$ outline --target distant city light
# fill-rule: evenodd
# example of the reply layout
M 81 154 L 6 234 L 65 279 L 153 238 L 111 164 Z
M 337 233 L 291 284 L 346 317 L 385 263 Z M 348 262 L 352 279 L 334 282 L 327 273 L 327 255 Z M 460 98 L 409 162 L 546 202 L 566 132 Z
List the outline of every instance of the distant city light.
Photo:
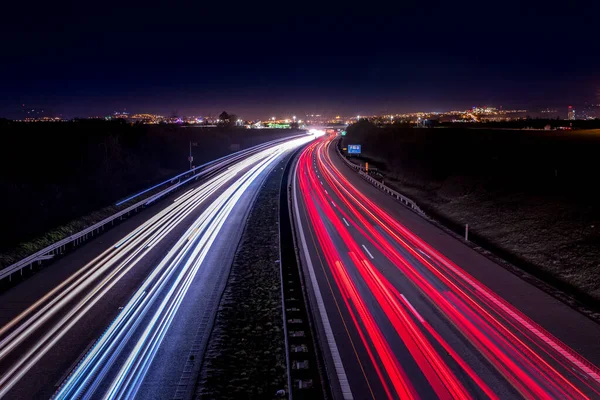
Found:
M 235 124 L 240 126 L 246 124 L 250 127 L 262 127 L 267 124 L 272 128 L 277 124 L 283 127 L 291 127 L 292 122 L 303 125 L 324 126 L 343 123 L 350 124 L 363 120 L 380 125 L 401 123 L 410 124 L 430 123 L 435 124 L 455 122 L 477 122 L 506 121 L 524 118 L 528 111 L 524 109 L 506 109 L 487 106 L 476 106 L 462 110 L 396 113 L 348 116 L 316 114 L 305 114 L 305 119 L 296 115 L 285 117 L 270 117 L 262 123 L 256 120 L 248 124 L 244 118 L 232 120 Z M 89 117 L 93 119 L 119 120 L 137 124 L 175 124 L 200 124 L 204 127 L 210 127 L 225 121 L 212 117 L 186 116 L 172 116 L 168 117 L 149 113 L 130 113 L 126 111 L 116 111 L 104 116 Z M 585 107 L 578 108 L 574 105 L 569 105 L 567 110 L 560 110 L 556 108 L 546 108 L 536 111 L 542 116 L 555 117 L 562 112 L 568 112 L 566 119 L 576 120 L 589 119 L 597 119 L 600 114 L 600 105 L 591 104 Z M 25 105 L 22 110 L 23 118 L 19 121 L 30 122 L 57 121 L 66 120 L 60 115 L 52 115 L 46 110 L 38 109 Z

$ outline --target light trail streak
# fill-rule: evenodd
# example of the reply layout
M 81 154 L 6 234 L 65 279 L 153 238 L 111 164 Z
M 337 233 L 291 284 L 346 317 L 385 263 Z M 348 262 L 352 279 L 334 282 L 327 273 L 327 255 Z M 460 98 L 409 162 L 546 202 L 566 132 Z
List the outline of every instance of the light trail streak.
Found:
M 433 350 L 431 346 L 423 336 L 418 334 L 418 330 L 384 285 L 381 278 L 370 264 L 358 254 L 362 255 L 361 249 L 348 233 L 346 229 L 335 216 L 335 213 L 322 193 L 316 193 L 316 197 L 313 197 L 319 204 L 333 225 L 336 232 L 341 235 L 344 243 L 350 250 L 349 254 L 355 266 L 359 269 L 367 284 L 375 295 L 393 324 L 394 328 L 402 338 L 411 354 L 420 367 L 439 398 L 470 398 L 462 385 L 437 354 Z M 387 359 L 396 359 L 386 348 L 390 345 L 386 345 L 380 359 L 389 366 L 393 365 Z M 365 307 L 362 299 L 356 299 L 354 303 L 364 309 L 363 320 L 367 321 L 373 318 Z M 390 379 L 394 382 L 400 382 L 404 379 L 392 368 Z M 321 242 L 324 247 L 334 245 L 329 243 L 325 244 L 327 240 L 331 241 L 330 237 L 323 237 Z M 397 392 L 400 397 L 403 398 L 408 394 Z M 397 389 L 407 385 L 396 385 Z M 389 367 L 385 370 L 390 372 Z
M 140 316 L 149 311 L 161 290 L 178 287 L 177 291 L 170 291 L 169 302 L 159 309 L 165 313 L 155 327 L 161 327 L 143 359 L 142 368 L 135 369 L 135 381 L 139 384 L 191 281 L 216 235 L 234 206 L 251 183 L 283 154 L 312 138 L 303 137 L 289 141 L 279 141 L 274 145 L 264 146 L 262 150 L 238 160 L 227 170 L 220 171 L 199 186 L 186 192 L 173 202 L 65 280 L 0 329 L 0 367 L 3 373 L 0 377 L 0 397 L 4 396 L 65 334 L 133 268 L 151 251 L 155 245 L 169 235 L 200 206 L 216 196 L 159 265 L 154 268 L 144 283 L 79 365 L 62 388 L 72 393 L 83 393 L 82 386 L 77 387 L 76 382 L 84 382 L 92 392 L 99 387 L 99 383 L 108 371 L 105 367 L 116 362 L 117 356 L 124 348 L 123 341 L 131 340 L 136 327 L 143 327 L 145 322 Z M 196 249 L 183 268 L 179 265 L 191 249 Z M 176 282 L 177 286 L 169 286 L 169 282 Z M 181 241 L 186 243 L 182 248 Z
M 341 191 L 345 191 L 356 206 L 360 208 L 393 237 L 405 249 L 409 250 L 443 282 L 456 289 L 455 293 L 471 306 L 484 313 L 486 320 L 492 323 L 498 330 L 493 330 L 494 334 L 503 334 L 509 336 L 511 345 L 520 348 L 520 356 L 526 363 L 530 356 L 537 360 L 541 365 L 541 369 L 537 366 L 528 372 L 532 375 L 545 374 L 545 380 L 552 386 L 552 382 L 558 380 L 571 391 L 571 395 L 576 398 L 584 395 L 571 382 L 553 368 L 537 353 L 519 339 L 477 302 L 493 302 L 503 306 L 492 311 L 500 314 L 504 312 L 503 318 L 508 319 L 510 324 L 514 326 L 517 321 L 510 322 L 510 316 L 518 316 L 519 321 L 527 321 L 526 317 L 471 278 L 467 274 L 398 223 L 341 177 L 329 158 L 328 153 L 324 152 L 320 156 L 326 159 L 327 168 L 336 173 L 336 178 L 342 180 L 335 182 Z M 550 339 L 548 335 L 542 338 L 544 343 L 551 342 L 554 349 L 560 347 L 559 353 L 579 367 L 583 366 L 591 378 L 597 381 L 597 369 L 587 362 L 579 362 L 580 357 L 571 350 L 557 345 L 556 341 Z M 529 381 L 529 378 L 516 367 L 507 371 L 503 365 L 495 364 L 510 375 L 510 379 L 525 391 L 531 390 L 531 386 L 524 386 L 518 383 L 519 379 Z M 419 256 L 413 248 L 417 246 L 422 249 L 421 253 L 430 254 L 429 258 L 433 258 L 449 269 L 444 273 L 429 261 Z M 429 292 L 430 297 L 435 298 L 434 303 L 439 307 L 444 301 L 432 286 L 424 292 Z M 542 332 L 541 328 L 529 321 L 525 327 L 531 333 Z M 400 263 L 405 267 L 415 269 L 396 252 L 395 257 L 399 258 Z M 382 238 L 378 233 L 371 229 L 374 244 L 379 243 Z M 361 221 L 366 228 L 370 230 L 371 222 L 362 217 Z M 506 359 L 500 355 L 500 349 L 495 348 L 496 356 L 512 364 L 511 360 Z M 450 315 L 454 315 L 454 320 L 461 317 L 453 313 L 449 307 Z M 599 388 L 590 386 L 585 382 L 596 394 Z M 447 277 L 452 275 L 459 283 L 454 282 Z M 475 298 L 468 296 L 467 291 L 475 294 Z M 411 243 L 407 243 L 406 239 L 402 239 L 401 235 L 405 235 Z M 466 281 L 459 288 L 460 279 Z M 540 339 L 530 335 L 532 340 Z M 513 351 L 510 346 L 506 351 Z M 551 355 L 555 360 L 558 355 Z M 415 275 L 415 281 L 420 280 Z M 397 228 L 396 232 L 391 228 Z M 561 394 L 562 390 L 558 389 Z
M 196 179 L 197 177 L 214 171 L 233 161 L 234 162 L 242 159 L 250 153 L 263 150 L 275 144 L 287 141 L 290 138 L 282 138 L 254 146 L 248 149 L 241 150 L 219 158 L 198 166 L 191 170 L 182 173 L 153 186 L 142 191 L 118 202 L 114 205 L 118 206 L 136 198 L 167 183 L 172 182 L 185 176 L 191 172 L 199 174 L 187 179 L 188 182 L 191 179 Z M 302 137 L 299 135 L 295 137 Z
M 340 257 L 320 217 L 315 203 L 307 202 L 306 207 L 314 229 L 318 239 L 329 265 L 332 269 L 334 280 L 342 293 L 342 297 L 351 316 L 352 322 L 356 328 L 385 391 L 388 398 L 392 398 L 391 390 L 384 376 L 384 369 L 390 377 L 396 393 L 401 393 L 401 397 L 409 399 L 415 397 L 415 390 L 407 379 L 406 374 L 393 356 L 389 344 L 385 341 L 381 332 L 364 302 L 356 289 L 343 264 L 339 261 Z M 299 162 L 299 171 L 298 178 L 300 190 L 306 193 L 310 190 L 310 184 L 307 180 L 307 175 L 315 173 L 304 165 L 308 156 L 305 152 Z M 383 368 L 379 367 L 376 357 L 383 363 Z
M 138 340 L 104 395 L 106 399 L 135 397 L 158 349 L 168 330 L 197 272 L 230 213 L 251 184 L 282 154 L 290 149 L 289 145 L 282 145 L 256 164 L 238 180 L 233 183 L 218 197 L 186 232 L 154 271 L 164 271 L 161 276 L 151 275 L 138 291 L 148 291 L 149 295 L 144 298 L 138 312 L 131 314 L 125 314 L 113 323 L 107 332 L 97 344 L 103 351 L 91 352 L 54 397 L 58 399 L 68 399 L 77 393 L 86 392 L 85 399 L 93 395 L 99 382 L 110 368 L 123 348 L 116 345 L 122 342 L 112 340 L 113 336 L 131 337 L 131 332 L 137 328 L 148 315 L 152 316 Z M 102 368 L 93 385 L 88 387 L 88 383 L 98 368 Z M 160 304 L 154 311 L 151 306 L 161 298 Z M 112 354 L 110 360 L 106 354 Z M 300 142 L 292 144 L 297 146 Z
M 135 350 L 131 352 L 126 362 L 121 368 L 117 378 L 113 382 L 105 398 L 109 399 L 134 397 L 151 362 L 191 282 L 212 244 L 233 208 L 249 186 L 281 153 L 276 153 L 256 166 L 234 185 L 230 186 L 216 201 L 218 205 L 214 210 L 215 215 L 208 218 L 211 222 L 204 228 L 205 234 L 199 236 L 201 242 L 192 247 L 193 253 L 186 263 L 157 311 L 136 345 Z M 163 311 L 169 307 L 169 312 Z
M 411 232 L 353 186 L 334 165 L 329 154 L 330 138 L 308 147 L 299 159 L 297 180 L 311 226 L 319 240 L 319 250 L 325 254 L 330 270 L 386 393 L 391 396 L 390 380 L 405 379 L 395 369 L 396 355 L 389 352 L 387 342 L 369 315 L 371 311 L 354 291 L 352 281 L 359 279 L 369 288 L 369 297 L 373 297 L 419 367 L 437 396 L 443 398 L 467 398 L 471 395 L 453 373 L 457 368 L 469 377 L 473 385 L 489 398 L 498 398 L 487 382 L 489 376 L 483 377 L 467 363 L 377 268 L 365 259 L 365 253 L 373 260 L 373 256 L 364 244 L 358 245 L 356 237 L 365 239 L 414 286 L 435 309 L 484 356 L 506 382 L 526 398 L 587 398 L 600 396 L 600 376 L 597 368 L 551 335 Z M 340 253 L 348 252 L 350 263 L 340 262 Z M 358 272 L 351 277 L 345 271 L 350 268 Z M 348 220 L 352 220 L 355 230 L 350 231 Z M 440 355 L 434 341 L 445 351 Z M 407 392 L 397 392 L 396 396 L 407 396 Z M 335 243 L 331 237 L 340 237 Z

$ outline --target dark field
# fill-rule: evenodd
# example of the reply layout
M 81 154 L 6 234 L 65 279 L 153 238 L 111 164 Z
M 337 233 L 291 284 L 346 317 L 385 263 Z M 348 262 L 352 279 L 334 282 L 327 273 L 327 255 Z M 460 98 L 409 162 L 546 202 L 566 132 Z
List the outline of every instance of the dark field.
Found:
M 468 223 L 471 232 L 502 252 L 538 269 L 539 276 L 550 282 L 558 283 L 562 289 L 597 303 L 600 297 L 600 193 L 597 186 L 600 181 L 600 134 L 596 131 L 572 131 L 568 132 L 446 128 L 430 129 L 398 128 L 377 128 L 362 122 L 349 128 L 344 144 L 362 144 L 362 162 L 367 161 L 379 168 L 386 182 L 422 205 L 433 214 L 456 228 Z
M 173 125 L 131 125 L 126 123 L 101 121 L 81 121 L 56 123 L 22 123 L 8 122 L 0 123 L 0 191 L 0 254 L 60 226 L 67 226 L 53 236 L 59 236 L 103 218 L 116 201 L 188 169 L 189 141 L 197 142 L 199 146 L 191 148 L 196 166 L 238 150 L 270 140 L 294 134 L 292 130 L 257 130 L 189 127 Z

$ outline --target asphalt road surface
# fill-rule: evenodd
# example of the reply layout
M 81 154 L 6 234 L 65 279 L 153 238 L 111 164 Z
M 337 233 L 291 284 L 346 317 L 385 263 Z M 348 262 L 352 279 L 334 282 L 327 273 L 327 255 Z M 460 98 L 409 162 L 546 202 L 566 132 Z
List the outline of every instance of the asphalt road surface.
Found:
M 310 140 L 306 137 L 275 143 L 236 162 L 197 184 L 162 201 L 154 207 L 144 211 L 23 282 L 0 295 L 0 398 L 17 399 L 60 398 L 178 398 L 190 393 L 214 315 L 247 214 L 263 180 L 285 154 Z
M 344 399 L 425 398 L 459 399 L 478 398 L 526 398 L 535 399 L 600 398 L 600 340 L 600 325 L 511 273 L 440 229 L 368 183 L 343 163 L 335 151 L 331 136 L 308 145 L 298 159 L 292 193 L 292 205 L 303 268 L 308 285 L 311 305 L 316 314 L 318 338 L 324 349 L 326 368 L 335 397 Z

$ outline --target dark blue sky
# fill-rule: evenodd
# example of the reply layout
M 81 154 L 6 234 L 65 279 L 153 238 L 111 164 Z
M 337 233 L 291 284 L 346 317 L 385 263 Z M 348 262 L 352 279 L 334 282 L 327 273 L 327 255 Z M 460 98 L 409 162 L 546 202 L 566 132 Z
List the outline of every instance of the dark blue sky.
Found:
M 600 37 L 597 26 L 598 5 L 566 3 L 560 8 L 545 2 L 535 6 L 506 2 L 480 4 L 473 2 L 440 6 L 422 2 L 413 6 L 365 3 L 362 9 L 351 9 L 350 2 L 336 7 L 305 3 L 287 3 L 263 5 L 212 4 L 142 3 L 128 6 L 104 2 L 51 4 L 31 2 L 20 6 L 8 6 L 0 27 L 4 55 L 0 68 L 0 116 L 11 116 L 23 103 L 71 116 L 103 115 L 126 108 L 133 112 L 177 113 L 184 115 L 216 113 L 224 109 L 248 118 L 291 113 L 322 112 L 346 114 L 463 108 L 482 104 L 510 107 L 560 106 L 600 100 Z

